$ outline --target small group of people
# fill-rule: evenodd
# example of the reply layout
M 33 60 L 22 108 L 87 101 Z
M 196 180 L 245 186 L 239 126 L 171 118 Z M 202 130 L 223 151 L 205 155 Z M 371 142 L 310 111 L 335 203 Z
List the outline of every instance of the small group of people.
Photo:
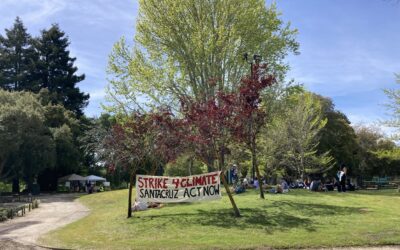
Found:
M 286 180 L 284 179 L 282 179 L 279 184 L 276 185 L 276 188 L 271 188 L 269 191 L 269 193 L 277 193 L 275 194 L 284 193 L 288 193 L 289 191 L 289 186 Z
M 336 178 L 327 179 L 317 175 L 311 176 L 304 180 L 290 181 L 283 178 L 274 186 L 268 190 L 271 193 L 284 193 L 289 192 L 290 189 L 297 189 L 299 188 L 317 192 L 320 191 L 334 191 L 336 187 L 338 192 L 354 191 L 355 187 L 347 176 L 348 169 L 346 165 L 343 164 L 340 168 L 335 177 Z M 256 177 L 250 180 L 246 177 L 242 178 L 239 178 L 237 169 L 236 167 L 231 169 L 231 175 L 233 182 L 234 180 L 233 191 L 237 194 L 242 193 L 246 191 L 246 189 L 251 188 L 258 189 L 263 186 L 267 185 L 267 181 L 265 177 L 260 180 Z
M 251 180 L 250 183 L 246 177 L 242 179 L 238 178 L 236 182 L 234 183 L 233 188 L 233 192 L 237 194 L 243 193 L 244 192 L 249 188 L 255 189 L 259 189 L 261 185 L 267 185 L 266 184 L 266 180 L 264 179 L 261 180 L 261 184 L 257 177 L 255 177 L 254 180 Z M 270 193 L 285 193 L 289 192 L 289 186 L 286 180 L 282 179 L 277 185 L 269 190 Z
M 347 174 L 348 168 L 344 165 L 343 164 L 337 173 L 336 172 L 335 178 L 330 179 L 328 178 L 323 181 L 319 178 L 312 180 L 308 179 L 304 181 L 304 188 L 308 189 L 311 191 L 334 191 L 336 187 L 338 192 L 355 191 L 355 187 L 351 182 L 349 178 L 347 178 Z
M 89 194 L 91 194 L 95 192 L 102 192 L 104 191 L 104 187 L 103 185 L 97 186 L 96 186 L 95 182 L 87 181 L 86 182 L 85 186 L 86 188 L 86 192 Z

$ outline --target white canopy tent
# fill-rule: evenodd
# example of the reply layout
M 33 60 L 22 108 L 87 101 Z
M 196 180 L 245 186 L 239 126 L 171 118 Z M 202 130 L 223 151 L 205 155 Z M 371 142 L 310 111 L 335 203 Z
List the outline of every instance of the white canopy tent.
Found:
M 86 181 L 90 181 L 94 182 L 96 181 L 105 182 L 106 180 L 105 178 L 93 175 L 88 175 L 90 176 L 84 177 Z
M 64 182 L 79 181 L 85 181 L 86 179 L 85 177 L 75 174 L 70 174 L 72 175 L 68 175 L 63 177 L 58 178 L 58 182 L 60 183 Z

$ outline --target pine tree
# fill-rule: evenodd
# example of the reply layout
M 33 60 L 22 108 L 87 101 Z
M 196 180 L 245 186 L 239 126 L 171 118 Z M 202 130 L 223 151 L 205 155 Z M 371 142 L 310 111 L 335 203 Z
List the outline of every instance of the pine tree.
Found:
M 37 57 L 32 46 L 32 38 L 31 38 L 19 17 L 17 17 L 13 26 L 11 29 L 5 29 L 5 37 L 0 35 L 0 88 L 17 91 L 24 90 L 38 91 L 38 86 L 32 84 L 32 80 L 34 71 L 33 67 Z
M 81 90 L 75 85 L 85 79 L 85 74 L 79 75 L 76 74 L 78 69 L 74 64 L 76 58 L 72 58 L 68 49 L 69 43 L 70 45 L 68 38 L 63 31 L 60 30 L 59 26 L 55 24 L 50 29 L 41 31 L 41 36 L 35 40 L 34 45 L 35 49 L 39 56 L 39 60 L 36 66 L 38 75 L 38 79 L 40 88 L 48 88 L 50 92 L 54 94 L 52 102 L 64 105 L 68 109 L 74 112 L 79 118 L 83 113 L 83 108 L 88 104 L 89 95 L 79 91 Z

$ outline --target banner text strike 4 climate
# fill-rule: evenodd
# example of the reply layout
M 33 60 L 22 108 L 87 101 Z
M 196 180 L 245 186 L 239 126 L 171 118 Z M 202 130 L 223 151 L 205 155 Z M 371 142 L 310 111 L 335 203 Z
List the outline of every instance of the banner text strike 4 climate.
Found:
M 136 196 L 138 201 L 149 202 L 171 203 L 184 202 L 206 201 L 219 199 L 221 198 L 220 185 L 220 172 L 214 172 L 210 173 L 185 177 L 173 177 L 157 176 L 137 175 L 136 180 Z

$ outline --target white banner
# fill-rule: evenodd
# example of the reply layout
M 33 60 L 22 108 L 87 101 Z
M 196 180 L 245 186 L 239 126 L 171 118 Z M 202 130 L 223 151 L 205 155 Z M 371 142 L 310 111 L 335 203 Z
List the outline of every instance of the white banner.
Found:
M 158 176 L 136 175 L 136 200 L 144 202 L 150 202 L 169 203 L 188 202 L 205 201 L 221 199 L 220 178 L 220 172 L 214 172 L 210 173 L 185 177 L 172 177 Z

